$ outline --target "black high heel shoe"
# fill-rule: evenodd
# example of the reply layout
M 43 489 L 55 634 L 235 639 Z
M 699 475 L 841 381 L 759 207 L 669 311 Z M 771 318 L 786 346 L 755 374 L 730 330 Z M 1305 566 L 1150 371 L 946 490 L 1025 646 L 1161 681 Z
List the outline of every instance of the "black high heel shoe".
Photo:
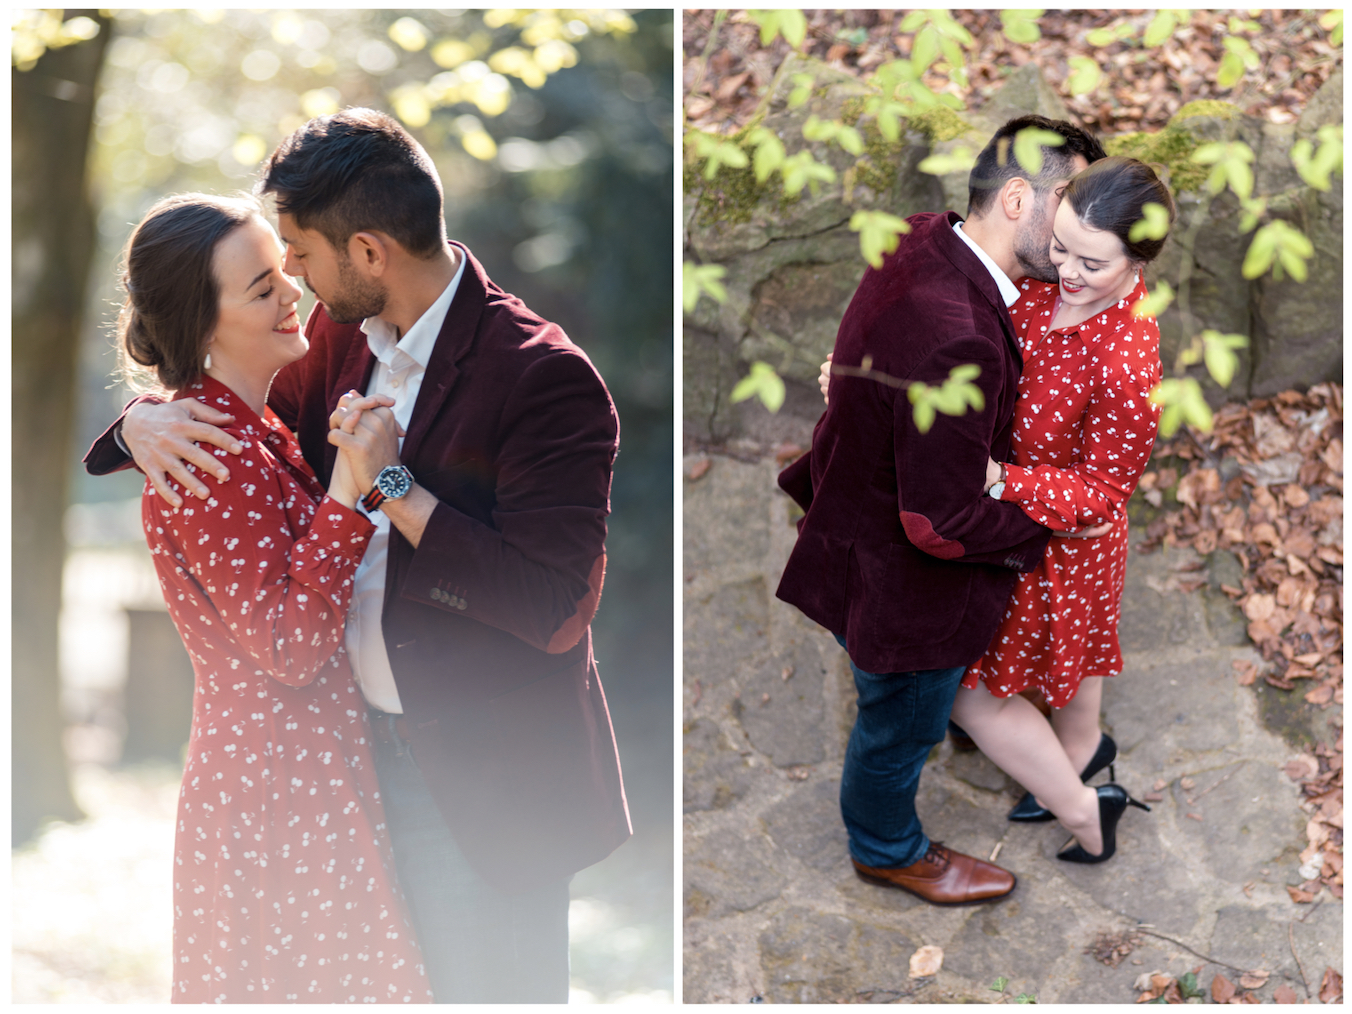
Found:
M 1115 833 L 1118 822 L 1128 806 L 1133 805 L 1149 813 L 1150 807 L 1130 797 L 1126 790 L 1114 783 L 1108 783 L 1097 788 L 1099 816 L 1103 847 L 1101 853 L 1096 855 L 1087 852 L 1078 842 L 1058 853 L 1057 858 L 1065 861 L 1086 864 L 1102 863 L 1112 857 L 1115 852 Z
M 1081 774 L 1081 781 L 1086 782 L 1106 767 L 1110 770 L 1110 779 L 1115 780 L 1115 760 L 1117 752 L 1115 741 L 1103 732 L 1095 753 Z M 1054 815 L 1047 809 L 1039 805 L 1031 792 L 1026 792 L 1007 815 L 1009 820 L 1019 822 L 1044 822 L 1054 820 Z

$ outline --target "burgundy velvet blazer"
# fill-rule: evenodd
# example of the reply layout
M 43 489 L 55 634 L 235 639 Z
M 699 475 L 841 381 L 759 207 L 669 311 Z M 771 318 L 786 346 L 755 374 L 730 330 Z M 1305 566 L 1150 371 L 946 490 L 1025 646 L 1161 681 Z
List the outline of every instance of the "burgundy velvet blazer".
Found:
M 440 500 L 416 549 L 392 526 L 382 621 L 383 633 L 417 762 L 460 847 L 481 875 L 502 887 L 525 887 L 571 874 L 604 858 L 631 834 L 612 726 L 592 655 L 589 625 L 601 594 L 611 471 L 618 444 L 618 420 L 606 387 L 585 354 L 558 328 L 497 287 L 465 247 L 455 244 L 468 262 L 429 361 L 400 457 L 419 483 Z M 310 352 L 277 375 L 267 403 L 296 434 L 306 459 L 327 486 L 337 451 L 327 440 L 328 416 L 342 392 L 366 389 L 376 361 L 359 326 L 335 324 L 318 304 L 307 323 Z M 94 475 L 127 465 L 109 430 L 93 446 L 85 464 Z
M 988 456 L 1008 461 L 1021 361 L 1010 317 L 990 272 L 951 228 L 960 216 L 950 213 L 913 215 L 911 229 L 880 269 L 867 270 L 838 328 L 833 364 L 859 368 L 871 356 L 871 369 L 901 384 L 835 374 L 829 384 L 829 406 L 815 428 L 811 450 L 781 473 L 779 483 L 806 512 L 776 595 L 846 640 L 850 657 L 864 672 L 885 673 L 954 667 L 973 663 L 988 648 L 1020 571 L 1031 570 L 1042 557 L 1051 534 L 1017 507 L 982 494 Z M 940 414 L 925 435 L 916 428 L 906 386 L 913 381 L 939 386 L 954 366 L 976 363 L 985 407 L 957 417 Z

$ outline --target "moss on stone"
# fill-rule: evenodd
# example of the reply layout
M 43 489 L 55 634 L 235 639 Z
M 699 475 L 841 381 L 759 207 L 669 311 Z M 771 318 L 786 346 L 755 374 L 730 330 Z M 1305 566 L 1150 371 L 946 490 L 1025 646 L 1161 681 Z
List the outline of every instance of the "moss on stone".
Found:
M 1208 168 L 1190 160 L 1199 143 L 1189 131 L 1172 122 L 1165 129 L 1154 133 L 1138 132 L 1105 139 L 1104 148 L 1109 155 L 1131 157 L 1147 163 L 1161 163 L 1168 169 L 1170 185 L 1175 193 L 1199 190 L 1207 178 Z
M 1225 119 L 1231 119 L 1241 114 L 1240 108 L 1230 103 L 1218 100 L 1195 100 L 1186 104 L 1178 110 L 1170 120 L 1171 124 L 1180 122 L 1186 118 L 1200 116 L 1207 116 Z
M 929 110 L 910 119 L 909 124 L 924 133 L 931 144 L 955 139 L 973 129 L 973 125 L 958 115 L 954 110 L 943 104 L 937 104 Z

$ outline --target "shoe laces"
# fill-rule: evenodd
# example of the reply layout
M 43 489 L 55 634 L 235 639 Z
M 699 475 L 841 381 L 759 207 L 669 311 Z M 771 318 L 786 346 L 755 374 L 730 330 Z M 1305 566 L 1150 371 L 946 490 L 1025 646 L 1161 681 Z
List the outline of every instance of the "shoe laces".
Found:
M 924 858 L 926 862 L 931 863 L 941 868 L 946 868 L 951 862 L 948 852 L 943 847 L 943 843 L 938 841 L 932 841 Z

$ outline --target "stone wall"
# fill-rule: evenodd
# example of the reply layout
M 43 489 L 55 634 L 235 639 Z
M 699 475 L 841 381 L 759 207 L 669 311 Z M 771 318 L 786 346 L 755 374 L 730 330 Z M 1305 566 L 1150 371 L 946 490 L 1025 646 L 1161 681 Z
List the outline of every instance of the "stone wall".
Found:
M 903 216 L 940 209 L 966 210 L 967 173 L 935 177 L 915 168 L 930 153 L 982 147 L 1001 122 L 1026 112 L 1067 119 L 1066 108 L 1033 64 L 1025 64 L 979 112 L 935 111 L 906 123 L 898 143 L 886 142 L 862 108 L 873 90 L 857 78 L 812 60 L 791 56 L 776 74 L 762 125 L 778 133 L 790 155 L 805 146 L 800 127 L 810 115 L 843 121 L 861 130 L 866 150 L 857 158 L 834 145 L 813 145 L 814 156 L 835 168 L 838 181 L 792 200 L 783 198 L 778 174 L 758 185 L 751 170 L 722 169 L 711 182 L 687 168 L 683 214 L 685 259 L 724 265 L 728 300 L 720 305 L 705 297 L 684 322 L 684 411 L 687 437 L 712 443 L 774 430 L 758 403 L 731 404 L 728 395 L 751 361 L 764 360 L 781 372 L 790 390 L 782 413 L 814 420 L 821 411 L 814 380 L 866 265 L 847 221 L 856 210 L 884 210 Z M 1199 365 L 1188 370 L 1202 382 L 1213 405 L 1342 377 L 1342 180 L 1325 194 L 1303 184 L 1288 157 L 1294 141 L 1342 119 L 1342 72 L 1327 81 L 1296 125 L 1268 124 L 1222 102 L 1185 105 L 1163 132 L 1104 139 L 1110 153 L 1131 155 L 1168 166 L 1181 214 L 1168 243 L 1147 274 L 1147 284 L 1164 277 L 1177 291 L 1187 265 L 1189 325 L 1177 300 L 1161 318 L 1162 358 L 1168 376 L 1185 337 L 1210 328 L 1251 338 L 1229 391 L 1218 388 Z M 1187 159 L 1201 142 L 1240 139 L 1255 149 L 1256 194 L 1269 197 L 1269 214 L 1289 220 L 1316 245 L 1308 281 L 1244 280 L 1239 269 L 1253 232 L 1240 234 L 1238 203 L 1230 192 L 1212 199 L 1203 186 L 1205 171 Z M 817 83 L 809 102 L 793 110 L 786 105 L 794 73 L 813 72 Z

